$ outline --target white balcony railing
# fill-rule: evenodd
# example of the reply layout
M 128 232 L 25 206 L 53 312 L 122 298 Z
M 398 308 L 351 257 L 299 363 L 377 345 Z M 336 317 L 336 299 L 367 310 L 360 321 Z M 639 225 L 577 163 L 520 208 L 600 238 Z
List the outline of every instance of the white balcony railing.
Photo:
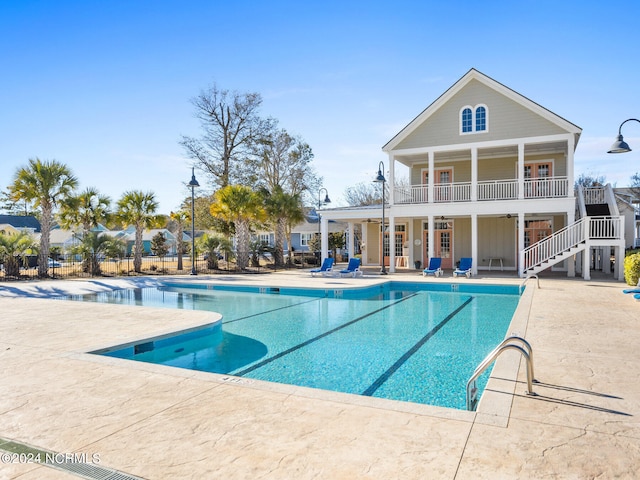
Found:
M 523 198 L 550 198 L 567 197 L 569 190 L 568 177 L 551 177 L 540 179 L 525 179 L 524 184 Z M 519 199 L 518 179 L 508 179 L 506 180 L 480 181 L 476 184 L 477 201 L 507 200 Z M 433 202 L 438 203 L 465 202 L 471 201 L 472 182 L 458 182 L 456 183 L 443 183 L 434 185 L 434 191 Z M 395 192 L 395 204 L 429 203 L 429 189 L 427 184 L 409 186 L 407 187 L 396 187 Z
M 566 197 L 568 192 L 568 181 L 566 177 L 549 177 L 551 178 L 531 179 L 525 179 L 524 190 L 524 198 L 549 198 Z
M 491 200 L 499 200 L 518 199 L 518 181 L 517 180 L 504 180 L 484 181 L 478 182 L 478 200 L 484 201 Z
M 605 196 L 605 189 L 602 187 L 583 187 L 582 191 L 583 191 L 584 200 L 586 205 L 598 204 L 602 204 L 607 203 Z
M 446 183 L 434 185 L 434 201 L 437 203 L 464 202 L 470 201 L 471 197 L 470 195 L 471 191 L 471 183 L 467 182 L 462 183 Z

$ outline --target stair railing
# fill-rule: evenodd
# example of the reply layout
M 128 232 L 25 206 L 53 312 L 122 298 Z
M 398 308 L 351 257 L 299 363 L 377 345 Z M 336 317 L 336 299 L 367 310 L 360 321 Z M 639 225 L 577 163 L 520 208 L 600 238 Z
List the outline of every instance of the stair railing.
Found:
M 589 217 L 585 217 L 568 226 L 561 229 L 549 236 L 537 242 L 522 250 L 521 257 L 523 267 L 522 271 L 525 272 L 536 266 L 585 241 L 586 237 L 585 227 Z

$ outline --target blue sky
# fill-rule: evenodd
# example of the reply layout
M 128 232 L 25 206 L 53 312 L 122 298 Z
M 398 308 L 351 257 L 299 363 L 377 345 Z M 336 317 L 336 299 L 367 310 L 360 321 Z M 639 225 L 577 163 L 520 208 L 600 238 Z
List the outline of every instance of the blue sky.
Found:
M 604 175 L 608 181 L 624 187 L 634 173 L 640 171 L 640 123 L 628 122 L 622 131 L 634 152 L 618 155 L 606 154 L 623 119 L 640 117 L 638 27 L 640 20 L 640 3 L 635 0 L 603 2 L 565 1 L 352 1 L 128 1 L 3 0 L 0 4 L 0 186 L 4 190 L 17 170 L 30 158 L 55 159 L 70 165 L 83 187 L 94 186 L 115 200 L 126 190 L 138 189 L 155 191 L 163 214 L 175 209 L 187 194 L 191 165 L 178 143 L 181 135 L 197 136 L 200 132 L 189 100 L 215 81 L 223 89 L 260 93 L 264 100 L 261 114 L 279 119 L 280 126 L 309 142 L 315 154 L 314 165 L 336 207 L 343 204 L 341 197 L 348 185 L 373 180 L 379 162 L 388 160 L 380 147 L 472 67 L 515 90 L 584 129 L 576 154 L 576 174 Z M 206 177 L 196 174 L 203 185 Z

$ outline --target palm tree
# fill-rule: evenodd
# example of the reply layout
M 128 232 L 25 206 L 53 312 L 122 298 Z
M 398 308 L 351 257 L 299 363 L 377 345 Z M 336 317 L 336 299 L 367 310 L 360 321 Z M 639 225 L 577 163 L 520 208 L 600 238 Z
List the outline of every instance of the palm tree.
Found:
M 26 256 L 34 251 L 37 246 L 35 241 L 28 232 L 24 232 L 16 233 L 0 234 L 0 263 L 4 264 L 5 273 L 5 277 L 18 277 L 20 273 L 20 264 L 26 264 Z
M 222 251 L 227 252 L 232 249 L 231 242 L 226 238 L 219 235 L 214 235 L 204 234 L 198 241 L 199 249 L 205 253 L 207 257 L 207 269 L 211 270 L 218 269 L 218 254 Z
M 62 200 L 59 217 L 62 228 L 72 229 L 73 227 L 80 226 L 82 230 L 80 241 L 94 228 L 99 224 L 108 220 L 110 215 L 109 208 L 112 200 L 107 196 L 100 194 L 96 188 L 90 187 L 78 194 L 70 196 Z M 85 256 L 83 259 L 83 271 L 88 272 L 90 268 L 91 257 Z
M 90 187 L 78 194 L 67 197 L 61 203 L 61 208 L 59 216 L 61 225 L 65 228 L 71 228 L 74 226 L 81 226 L 84 234 L 88 233 L 91 229 L 96 227 L 101 223 L 107 221 L 109 217 L 111 200 L 108 196 L 100 194 L 96 188 Z
M 90 260 L 88 272 L 93 276 L 101 275 L 101 270 L 100 261 L 101 257 L 114 258 L 118 257 L 124 248 L 124 242 L 106 234 L 99 232 L 90 231 L 84 235 L 78 237 L 81 243 L 72 249 L 72 253 L 77 253 Z
M 124 193 L 118 202 L 117 216 L 125 227 L 130 226 L 135 226 L 134 267 L 135 273 L 140 273 L 142 269 L 142 263 L 143 243 L 142 238 L 144 229 L 152 228 L 158 225 L 161 219 L 156 215 L 158 204 L 153 193 L 132 190 Z
M 291 243 L 291 228 L 304 220 L 304 214 L 301 203 L 300 195 L 296 194 L 290 194 L 283 191 L 282 187 L 276 186 L 272 191 L 262 190 L 262 193 L 265 197 L 265 206 L 270 219 L 270 223 L 275 227 L 274 256 L 274 261 L 276 266 L 281 266 L 284 262 L 283 258 L 284 242 L 286 238 L 290 249 Z
M 41 234 L 38 264 L 38 277 L 48 277 L 48 262 L 50 246 L 50 233 L 53 220 L 53 211 L 61 200 L 70 195 L 77 186 L 78 182 L 67 166 L 54 160 L 50 161 L 42 161 L 38 158 L 29 160 L 29 165 L 18 170 L 15 175 L 13 182 L 9 187 L 9 195 L 13 201 L 23 200 L 29 202 L 33 202 L 34 207 L 40 209 Z
M 250 231 L 252 223 L 264 221 L 266 217 L 261 196 L 248 186 L 240 185 L 229 185 L 215 192 L 214 201 L 210 208 L 212 216 L 219 218 L 228 222 L 233 222 L 235 226 L 237 243 L 237 267 L 242 270 L 246 269 L 249 263 L 249 253 Z
M 183 210 L 178 211 L 170 213 L 170 217 L 173 222 L 175 222 L 176 227 L 177 257 L 177 270 L 179 271 L 183 270 L 183 264 L 184 244 L 183 237 L 185 222 L 190 218 L 190 214 Z

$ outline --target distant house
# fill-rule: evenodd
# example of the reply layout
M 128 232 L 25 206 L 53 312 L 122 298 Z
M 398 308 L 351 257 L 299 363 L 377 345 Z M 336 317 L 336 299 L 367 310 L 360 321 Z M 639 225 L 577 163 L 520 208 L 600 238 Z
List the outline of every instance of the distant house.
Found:
M 640 195 L 639 197 L 636 189 L 625 187 L 623 188 L 614 188 L 614 191 L 620 213 L 625 219 L 625 244 L 627 248 L 640 248 Z
M 319 219 L 318 214 L 315 209 L 312 209 L 305 214 L 305 220 L 293 228 L 291 234 L 291 246 L 294 252 L 310 252 L 309 244 L 314 237 L 319 234 Z M 254 238 L 264 242 L 271 246 L 275 244 L 275 233 L 272 231 L 263 231 L 256 232 Z M 328 232 L 333 233 L 339 232 L 341 233 L 345 232 L 346 224 L 331 220 L 328 224 Z M 285 238 L 284 246 L 283 247 L 285 254 L 289 253 L 290 248 Z
M 80 241 L 75 231 L 56 228 L 50 231 L 50 247 L 55 247 L 59 248 L 61 252 L 69 253 L 71 249 L 80 243 Z
M 167 229 L 151 229 L 143 231 L 143 254 L 148 255 L 152 254 L 151 245 L 151 241 L 156 234 L 161 233 L 165 239 L 166 242 L 169 249 L 168 255 L 175 255 L 177 252 L 177 243 L 176 236 Z M 127 256 L 132 254 L 135 241 L 135 227 L 130 227 L 125 230 L 117 232 L 106 232 L 109 234 L 124 241 L 127 246 Z M 187 241 L 191 238 L 184 234 L 183 233 L 183 241 Z
M 0 224 L 0 234 L 6 235 L 7 234 L 16 234 L 21 233 L 19 232 L 21 231 L 9 224 Z
M 17 231 L 25 231 L 29 233 L 38 233 L 41 231 L 41 227 L 40 223 L 36 217 L 32 216 L 4 215 L 0 215 L 0 226 L 7 225 L 11 227 Z M 8 228 L 5 227 L 5 230 L 9 231 Z

